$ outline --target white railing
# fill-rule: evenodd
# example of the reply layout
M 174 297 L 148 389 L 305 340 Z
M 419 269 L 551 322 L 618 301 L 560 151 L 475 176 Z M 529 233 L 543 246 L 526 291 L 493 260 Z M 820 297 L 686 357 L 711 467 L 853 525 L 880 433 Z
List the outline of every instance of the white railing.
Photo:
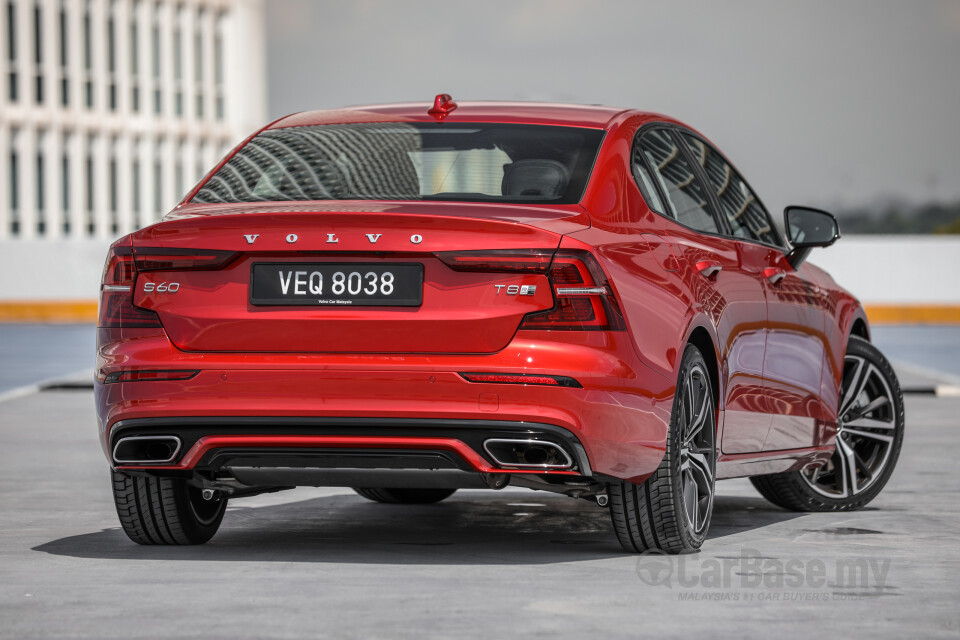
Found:
M 864 304 L 939 304 L 960 305 L 960 236 L 876 235 L 844 236 L 833 247 L 813 250 L 808 260 L 828 271 L 838 283 L 858 296 Z

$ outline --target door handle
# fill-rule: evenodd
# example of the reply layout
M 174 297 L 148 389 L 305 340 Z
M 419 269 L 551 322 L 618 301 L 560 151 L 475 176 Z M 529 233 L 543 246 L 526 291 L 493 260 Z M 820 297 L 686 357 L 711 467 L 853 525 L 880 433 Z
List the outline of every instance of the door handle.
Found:
M 711 260 L 704 260 L 696 263 L 696 267 L 700 274 L 709 279 L 713 277 L 722 270 L 722 266 L 719 262 Z
M 786 274 L 786 273 L 783 269 L 776 267 L 768 267 L 763 271 L 763 275 L 771 284 L 776 286 L 782 281 Z

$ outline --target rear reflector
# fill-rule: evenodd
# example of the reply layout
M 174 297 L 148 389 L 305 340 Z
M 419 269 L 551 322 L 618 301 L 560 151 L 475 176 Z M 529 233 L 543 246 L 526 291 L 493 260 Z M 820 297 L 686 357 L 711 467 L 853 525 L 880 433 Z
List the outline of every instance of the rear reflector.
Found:
M 172 381 L 189 380 L 198 374 L 199 370 L 137 370 L 133 371 L 124 371 L 114 372 L 106 375 L 103 381 L 105 383 L 110 383 L 136 381 Z
M 461 377 L 470 382 L 479 383 L 520 384 L 525 384 L 582 388 L 581 384 L 573 378 L 561 376 L 530 374 L 475 373 L 458 373 Z

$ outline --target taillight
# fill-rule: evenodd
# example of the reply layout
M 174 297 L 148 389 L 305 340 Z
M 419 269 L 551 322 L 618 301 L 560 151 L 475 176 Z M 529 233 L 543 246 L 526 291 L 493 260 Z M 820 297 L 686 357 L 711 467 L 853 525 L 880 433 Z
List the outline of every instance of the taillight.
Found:
M 162 327 L 158 317 L 154 312 L 135 306 L 133 302 L 133 291 L 138 273 L 156 271 L 212 270 L 221 268 L 228 264 L 238 254 L 228 251 L 204 250 L 118 246 L 119 242 L 110 248 L 102 277 L 98 326 L 102 328 L 157 328 Z
M 542 274 L 547 272 L 554 251 L 549 249 L 534 249 L 524 250 L 501 250 L 448 252 L 436 253 L 437 257 L 448 266 L 457 271 L 501 272 L 535 274 Z
M 498 272 L 525 274 L 546 274 L 557 302 L 551 310 L 526 314 L 519 328 L 524 330 L 623 331 L 626 325 L 612 289 L 599 265 L 589 252 L 580 250 L 528 249 L 449 252 L 436 253 L 437 257 L 452 269 L 459 271 Z
M 158 271 L 213 270 L 222 268 L 232 261 L 237 253 L 229 251 L 184 249 L 172 248 L 149 248 L 133 247 L 136 268 L 137 272 Z
M 128 246 L 112 246 L 108 254 L 103 274 L 101 287 L 98 326 L 102 328 L 158 328 L 162 326 L 157 315 L 151 311 L 137 307 L 133 303 L 133 289 L 137 275 L 132 248 Z
M 587 251 L 559 251 L 554 257 L 547 274 L 555 295 L 556 305 L 550 310 L 528 314 L 520 325 L 520 330 L 620 331 L 626 330 L 625 323 L 612 289 L 595 259 Z

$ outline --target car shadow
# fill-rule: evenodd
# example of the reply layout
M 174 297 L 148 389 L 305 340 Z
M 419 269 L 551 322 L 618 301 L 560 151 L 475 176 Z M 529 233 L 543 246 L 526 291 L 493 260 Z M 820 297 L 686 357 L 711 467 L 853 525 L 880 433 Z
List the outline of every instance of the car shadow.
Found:
M 35 551 L 61 556 L 92 559 L 315 562 L 324 563 L 448 565 L 547 564 L 628 556 L 620 547 L 613 531 L 608 511 L 592 503 L 549 494 L 519 494 L 463 493 L 436 505 L 388 505 L 372 503 L 352 495 L 329 496 L 273 506 L 245 507 L 241 501 L 229 510 L 217 535 L 206 545 L 177 547 L 134 545 L 118 527 L 61 538 L 33 547 Z M 760 498 L 717 496 L 709 538 L 717 539 L 762 528 L 803 515 L 778 509 Z

